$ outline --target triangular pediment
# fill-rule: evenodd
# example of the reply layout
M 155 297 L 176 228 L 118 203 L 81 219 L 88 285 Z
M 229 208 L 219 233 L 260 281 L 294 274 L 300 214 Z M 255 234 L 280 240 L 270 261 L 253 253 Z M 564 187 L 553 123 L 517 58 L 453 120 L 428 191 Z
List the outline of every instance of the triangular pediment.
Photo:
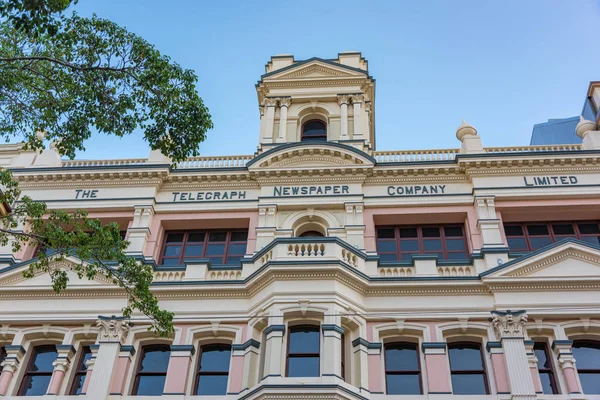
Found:
M 291 144 L 283 145 L 270 150 L 260 155 L 254 159 L 247 165 L 250 171 L 287 168 L 297 170 L 307 169 L 312 170 L 323 168 L 339 168 L 344 167 L 365 168 L 374 166 L 375 160 L 367 154 L 357 149 L 348 146 L 335 143 L 311 143 L 302 142 Z
M 30 288 L 34 287 L 41 288 L 51 288 L 51 278 L 48 272 L 39 272 L 30 278 L 25 278 L 22 273 L 29 268 L 30 262 L 19 264 L 12 267 L 0 270 L 0 289 L 3 287 L 25 287 Z M 50 269 L 60 269 L 66 271 L 69 280 L 67 286 L 100 286 L 113 285 L 112 281 L 99 273 L 92 281 L 85 277 L 79 278 L 76 273 L 71 270 L 73 266 L 81 264 L 80 260 L 74 257 L 67 257 L 61 260 L 50 261 Z
M 590 246 L 583 242 L 570 240 L 554 244 L 534 253 L 519 258 L 481 275 L 484 280 L 507 279 L 570 279 L 600 278 L 600 250 L 594 246 Z
M 319 59 L 312 59 L 304 62 L 300 62 L 267 75 L 263 76 L 263 80 L 267 81 L 276 80 L 299 79 L 312 79 L 329 78 L 352 77 L 367 77 L 367 72 L 340 64 Z

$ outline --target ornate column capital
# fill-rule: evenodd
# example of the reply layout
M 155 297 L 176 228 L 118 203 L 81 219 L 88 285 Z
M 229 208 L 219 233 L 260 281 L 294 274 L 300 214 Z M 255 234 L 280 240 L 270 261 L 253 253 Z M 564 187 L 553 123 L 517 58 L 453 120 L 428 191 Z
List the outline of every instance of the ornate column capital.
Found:
M 292 101 L 291 97 L 280 97 L 282 98 L 278 98 L 279 106 L 282 107 L 288 107 L 290 106 Z
M 524 338 L 525 332 L 524 326 L 528 318 L 525 310 L 514 311 L 508 310 L 506 312 L 500 311 L 490 311 L 493 316 L 490 320 L 492 323 L 496 333 L 499 339 L 512 338 Z
M 350 96 L 345 94 L 339 94 L 337 97 L 338 103 L 339 105 L 346 104 L 346 105 L 349 104 L 350 100 Z
M 274 97 L 265 97 L 264 102 L 264 106 L 269 107 L 274 107 L 276 106 L 279 99 L 280 98 Z
M 64 358 L 60 357 L 62 358 L 58 358 L 51 364 L 54 366 L 54 370 L 56 371 L 60 371 L 65 372 L 69 369 L 70 364 L 70 360 L 68 358 Z
M 125 317 L 118 317 L 114 316 L 109 317 L 99 316 L 96 324 L 99 329 L 98 342 L 116 342 L 121 343 L 127 336 L 130 329 L 130 325 L 128 319 Z
M 364 94 L 352 94 L 351 97 L 352 103 L 355 104 L 363 103 L 365 99 L 365 98 Z

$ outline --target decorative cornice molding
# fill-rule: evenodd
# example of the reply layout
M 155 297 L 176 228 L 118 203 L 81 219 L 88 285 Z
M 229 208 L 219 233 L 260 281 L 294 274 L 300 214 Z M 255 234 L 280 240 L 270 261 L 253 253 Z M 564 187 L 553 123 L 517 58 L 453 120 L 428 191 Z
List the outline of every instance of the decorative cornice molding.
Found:
M 566 250 L 555 255 L 516 270 L 503 276 L 512 277 L 516 277 L 529 275 L 532 271 L 540 270 L 566 259 L 571 258 L 590 263 L 595 264 L 600 266 L 600 256 L 590 255 L 577 250 Z

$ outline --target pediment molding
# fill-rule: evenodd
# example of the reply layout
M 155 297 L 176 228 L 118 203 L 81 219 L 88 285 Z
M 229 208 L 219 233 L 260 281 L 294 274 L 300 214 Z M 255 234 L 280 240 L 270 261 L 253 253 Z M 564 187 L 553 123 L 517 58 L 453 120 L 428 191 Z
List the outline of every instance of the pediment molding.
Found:
M 349 78 L 364 77 L 368 76 L 366 71 L 359 70 L 354 68 L 350 68 L 341 64 L 327 62 L 321 60 L 315 59 L 293 65 L 284 69 L 263 77 L 262 81 L 266 83 L 279 80 L 302 79 L 309 79 L 351 77 Z

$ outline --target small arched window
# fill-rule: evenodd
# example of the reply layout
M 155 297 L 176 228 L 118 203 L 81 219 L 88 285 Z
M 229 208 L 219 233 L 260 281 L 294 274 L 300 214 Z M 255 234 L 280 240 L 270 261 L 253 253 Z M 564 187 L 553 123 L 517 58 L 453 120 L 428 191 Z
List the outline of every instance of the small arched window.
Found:
M 287 360 L 287 377 L 320 377 L 320 331 L 318 326 L 308 326 L 297 326 L 289 329 L 288 349 Z
M 385 367 L 387 394 L 401 394 L 405 395 L 410 394 L 422 394 L 420 366 L 418 350 L 417 345 L 412 343 L 390 343 L 385 346 Z
M 323 141 L 327 141 L 327 129 L 326 125 L 323 121 L 319 120 L 312 120 L 305 122 L 302 128 L 302 135 L 301 140 L 304 141 L 312 140 Z
M 143 347 L 136 376 L 132 395 L 162 395 L 166 379 L 166 375 L 170 357 L 170 345 L 149 345 Z
M 214 345 L 206 345 L 201 347 L 201 351 L 198 370 L 196 379 L 195 390 L 195 395 L 209 395 L 213 396 L 222 395 L 226 395 L 227 391 L 229 370 L 231 355 L 231 346 L 226 344 L 216 344 Z
M 18 396 L 40 396 L 45 395 L 48 389 L 54 368 L 52 364 L 56 361 L 58 354 L 55 345 L 42 345 L 34 348 L 23 378 Z
M 600 342 L 595 341 L 575 340 L 572 349 L 573 355 L 576 361 L 576 366 L 584 394 L 600 394 Z
M 453 394 L 470 395 L 474 394 L 485 395 L 489 393 L 487 376 L 481 349 L 481 344 L 471 342 L 469 343 L 451 343 L 448 346 Z

